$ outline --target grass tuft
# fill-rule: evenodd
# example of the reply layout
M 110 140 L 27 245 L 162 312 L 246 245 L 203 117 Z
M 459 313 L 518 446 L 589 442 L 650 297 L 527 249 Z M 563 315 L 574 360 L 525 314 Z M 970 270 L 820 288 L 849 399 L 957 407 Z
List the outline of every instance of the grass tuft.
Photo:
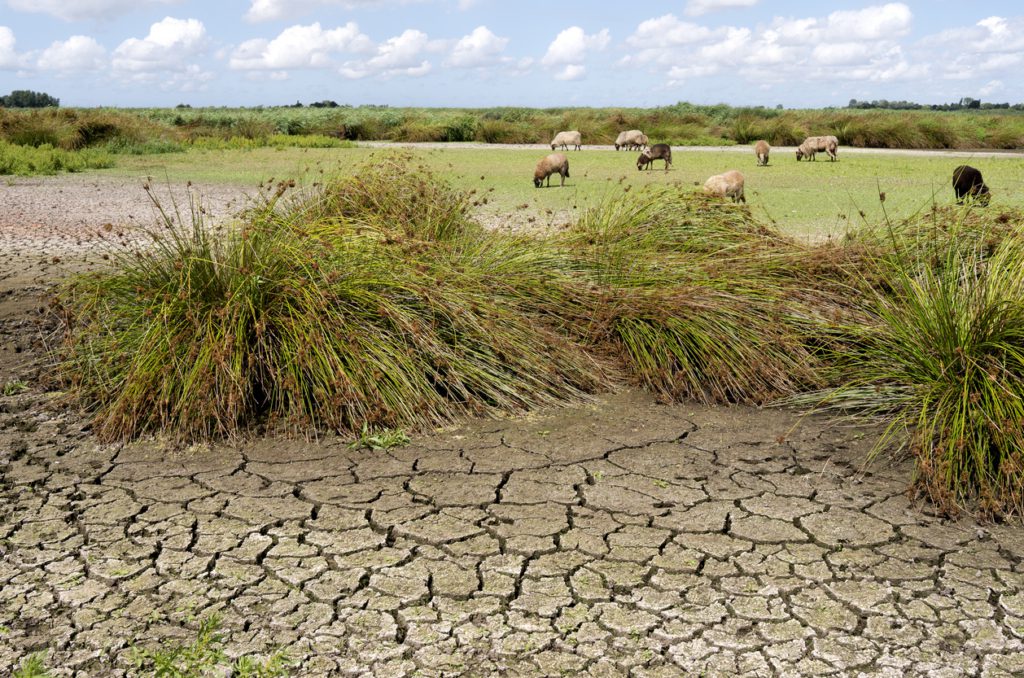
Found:
M 885 287 L 868 295 L 864 306 L 869 323 L 850 329 L 858 348 L 848 356 L 846 384 L 829 395 L 830 404 L 865 410 L 889 422 L 875 452 L 894 447 L 910 450 L 917 468 L 916 487 L 933 502 L 951 513 L 971 505 L 990 515 L 1024 508 L 1024 242 L 1018 234 L 992 240 L 991 235 L 965 228 L 963 221 L 933 240 L 923 256 L 899 244 L 891 260 L 878 262 L 887 272 Z
M 136 675 L 157 678 L 195 678 L 199 676 L 226 675 L 242 678 L 275 678 L 288 675 L 292 662 L 284 651 L 277 651 L 263 661 L 250 656 L 243 656 L 231 661 L 223 649 L 224 637 L 221 631 L 221 617 L 215 613 L 201 620 L 194 639 L 188 643 L 162 643 L 158 649 L 133 647 L 132 658 Z
M 76 397 L 95 413 L 97 432 L 105 439 L 127 438 L 162 429 L 184 440 L 226 436 L 260 421 L 296 429 L 327 427 L 352 432 L 362 427 L 435 426 L 464 414 L 523 410 L 543 404 L 576 401 L 608 383 L 601 366 L 547 320 L 537 303 L 558 306 L 562 297 L 542 254 L 519 251 L 512 240 L 488 237 L 466 221 L 461 200 L 423 206 L 417 216 L 395 224 L 385 216 L 405 199 L 381 178 L 381 195 L 366 192 L 366 171 L 349 183 L 333 184 L 295 201 L 282 200 L 283 187 L 244 214 L 244 221 L 220 234 L 206 226 L 196 205 L 184 219 L 168 213 L 147 248 L 114 252 L 111 269 L 74 279 L 59 295 L 68 328 L 61 370 Z M 422 178 L 413 170 L 403 187 L 419 186 Z
M 364 424 L 357 439 L 349 445 L 349 449 L 387 450 L 407 445 L 410 441 L 409 436 L 401 429 L 392 429 L 388 428 L 377 430 L 372 430 Z

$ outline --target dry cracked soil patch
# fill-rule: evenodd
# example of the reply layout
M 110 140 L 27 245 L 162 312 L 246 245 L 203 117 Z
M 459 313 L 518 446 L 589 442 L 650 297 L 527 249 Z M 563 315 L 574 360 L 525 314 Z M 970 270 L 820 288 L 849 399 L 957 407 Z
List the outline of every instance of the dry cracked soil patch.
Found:
M 188 640 L 201 617 L 221 613 L 227 654 L 260 656 L 281 648 L 294 660 L 293 675 L 454 676 L 821 676 L 1008 676 L 1024 674 L 1024 530 L 1017 526 L 945 521 L 905 497 L 910 468 L 904 463 L 863 464 L 873 431 L 783 411 L 659 405 L 639 393 L 613 396 L 586 407 L 497 421 L 469 421 L 458 429 L 415 437 L 411 446 L 387 451 L 351 450 L 343 439 L 327 438 L 314 442 L 268 438 L 173 452 L 153 440 L 123 445 L 98 444 L 81 415 L 53 405 L 53 396 L 36 389 L 0 397 L 0 674 L 42 649 L 54 675 L 131 676 L 130 649 Z M 32 250 L 32 228 L 17 232 L 26 257 L 15 257 L 9 237 L 0 268 L 0 365 L 3 377 L 33 378 L 43 361 L 32 338 L 40 293 L 54 278 L 50 245 L 82 261 L 75 229 L 65 223 L 42 231 L 48 243 Z

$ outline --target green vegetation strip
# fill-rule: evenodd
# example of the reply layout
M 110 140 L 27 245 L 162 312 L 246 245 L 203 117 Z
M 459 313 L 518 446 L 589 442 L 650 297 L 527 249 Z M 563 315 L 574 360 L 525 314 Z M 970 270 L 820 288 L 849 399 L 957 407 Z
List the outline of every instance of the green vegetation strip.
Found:
M 71 154 L 70 159 L 46 162 L 8 162 L 0 165 L 0 174 L 37 174 L 104 166 L 94 158 L 72 159 L 86 151 L 125 155 L 146 155 L 179 152 L 191 149 L 338 148 L 355 141 L 464 142 L 547 145 L 559 130 L 580 130 L 585 146 L 612 144 L 621 130 L 642 129 L 654 143 L 667 143 L 673 146 L 703 146 L 746 145 L 763 138 L 774 146 L 794 146 L 810 135 L 835 135 L 843 147 L 923 149 L 1016 149 L 1024 146 L 1024 113 L 1017 111 L 891 111 L 842 109 L 796 110 L 679 104 L 659 108 L 439 109 L 373 107 L 213 109 L 14 109 L 0 107 L 0 142 L 23 148 L 51 148 Z
M 554 236 L 535 237 L 490 233 L 469 217 L 472 196 L 454 189 L 406 155 L 392 155 L 301 192 L 282 181 L 224 230 L 206 225 L 198 208 L 184 221 L 168 213 L 145 246 L 114 249 L 110 269 L 74 278 L 57 295 L 66 331 L 59 359 L 61 377 L 71 394 L 93 414 L 98 435 L 117 440 L 159 431 L 188 442 L 263 426 L 301 431 L 327 427 L 354 434 L 372 448 L 400 444 L 405 430 L 444 424 L 464 415 L 521 412 L 543 405 L 576 402 L 630 381 L 669 400 L 762 404 L 802 396 L 888 418 L 891 433 L 908 442 L 918 461 L 921 489 L 950 508 L 979 497 L 993 513 L 1021 505 L 1024 361 L 1019 358 L 1024 329 L 1021 212 L 936 207 L 907 221 L 812 245 L 784 236 L 742 207 L 704 198 L 681 186 L 656 186 L 611 197 Z

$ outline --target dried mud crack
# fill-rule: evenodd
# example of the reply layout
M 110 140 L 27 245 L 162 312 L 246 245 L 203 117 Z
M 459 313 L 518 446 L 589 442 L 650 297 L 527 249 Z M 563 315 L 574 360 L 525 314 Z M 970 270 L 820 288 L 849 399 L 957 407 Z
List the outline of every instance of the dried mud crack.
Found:
M 282 647 L 295 662 L 294 675 L 455 676 L 611 676 L 750 675 L 1008 676 L 1024 674 L 1024 528 L 942 520 L 907 499 L 908 465 L 863 464 L 873 432 L 783 411 L 660 405 L 637 393 L 608 398 L 589 408 L 549 411 L 521 419 L 469 422 L 457 430 L 416 437 L 412 445 L 387 452 L 350 450 L 340 438 L 308 442 L 270 438 L 172 453 L 156 442 L 99 445 L 78 414 L 62 411 L 35 387 L 25 393 L 0 396 L 0 671 L 17 666 L 28 654 L 45 649 L 53 676 L 131 676 L 130 649 L 193 637 L 199 618 L 220 612 L 228 655 L 265 654 Z M 54 274 L 8 255 L 0 273 L 0 359 L 2 378 L 29 378 L 43 366 L 34 342 L 39 293 Z

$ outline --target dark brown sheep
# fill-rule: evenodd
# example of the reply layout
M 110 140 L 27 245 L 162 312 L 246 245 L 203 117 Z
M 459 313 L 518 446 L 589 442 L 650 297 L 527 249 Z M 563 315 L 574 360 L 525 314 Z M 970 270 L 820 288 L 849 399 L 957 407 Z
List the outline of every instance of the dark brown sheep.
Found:
M 652 169 L 654 160 L 661 159 L 665 161 L 665 171 L 668 171 L 672 162 L 672 154 L 670 146 L 666 144 L 655 144 L 641 152 L 637 162 L 637 166 L 638 170 L 642 170 L 646 167 Z
M 991 196 L 989 189 L 983 180 L 981 172 L 975 168 L 966 165 L 956 167 L 953 172 L 952 183 L 958 204 L 963 204 L 966 199 L 972 199 L 982 206 L 988 206 Z

